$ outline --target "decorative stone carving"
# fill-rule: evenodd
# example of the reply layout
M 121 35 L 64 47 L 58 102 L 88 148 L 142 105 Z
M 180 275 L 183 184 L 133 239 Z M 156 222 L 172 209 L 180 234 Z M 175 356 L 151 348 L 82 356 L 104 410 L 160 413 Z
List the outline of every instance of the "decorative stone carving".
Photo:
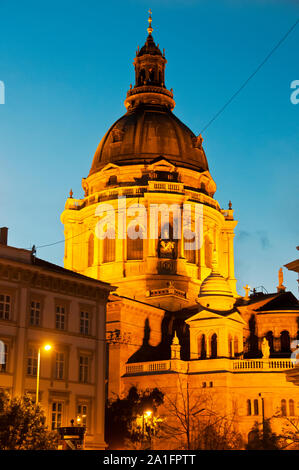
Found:
M 124 131 L 116 127 L 114 127 L 111 132 L 112 134 L 112 142 L 114 143 L 123 141 Z
M 264 359 L 268 359 L 270 355 L 270 348 L 268 340 L 264 337 L 262 343 L 262 355 Z
M 202 148 L 203 138 L 200 133 L 198 136 L 192 138 L 193 145 L 196 149 L 197 148 L 201 150 Z

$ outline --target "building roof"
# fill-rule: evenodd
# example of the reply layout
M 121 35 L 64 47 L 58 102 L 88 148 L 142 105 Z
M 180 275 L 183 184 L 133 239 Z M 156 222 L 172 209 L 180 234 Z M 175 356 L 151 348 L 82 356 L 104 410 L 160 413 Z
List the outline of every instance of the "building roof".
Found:
M 291 292 L 287 291 L 288 292 L 282 292 L 275 295 L 269 298 L 268 301 L 258 308 L 255 309 L 256 312 L 273 311 L 282 310 L 280 311 L 289 310 L 295 310 L 299 311 L 299 303 L 296 297 Z
M 0 245 L 0 262 L 9 262 L 15 264 L 21 264 L 25 266 L 29 265 L 34 268 L 44 271 L 49 274 L 51 272 L 72 278 L 74 281 L 74 278 L 78 280 L 96 284 L 100 287 L 109 291 L 117 289 L 117 288 L 106 282 L 97 280 L 73 271 L 67 269 L 34 256 L 31 250 L 22 249 L 6 245 Z

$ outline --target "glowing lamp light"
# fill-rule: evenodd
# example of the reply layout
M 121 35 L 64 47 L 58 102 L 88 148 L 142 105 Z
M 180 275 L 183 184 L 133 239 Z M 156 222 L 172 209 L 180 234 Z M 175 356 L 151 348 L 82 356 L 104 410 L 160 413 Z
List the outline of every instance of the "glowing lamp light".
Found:
M 152 411 L 148 410 L 144 413 L 146 417 L 150 417 L 152 413 Z
M 47 351 L 51 350 L 52 348 L 53 347 L 49 344 L 47 344 L 44 346 L 44 350 Z

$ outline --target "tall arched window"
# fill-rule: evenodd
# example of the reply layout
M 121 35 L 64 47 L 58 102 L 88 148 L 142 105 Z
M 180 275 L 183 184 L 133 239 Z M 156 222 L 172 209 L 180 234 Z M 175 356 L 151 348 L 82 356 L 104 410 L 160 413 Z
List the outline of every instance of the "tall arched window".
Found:
M 229 352 L 229 357 L 232 358 L 233 356 L 233 343 L 232 338 L 229 334 L 228 342 Z
M 289 415 L 291 416 L 295 416 L 295 412 L 294 401 L 295 400 L 291 399 L 289 401 Z
M 288 331 L 285 330 L 281 332 L 280 337 L 281 352 L 290 352 L 290 336 Z
M 251 401 L 249 398 L 247 401 L 247 415 L 250 416 L 251 416 L 252 412 L 251 407 Z
M 88 240 L 88 267 L 90 267 L 93 265 L 94 261 L 94 236 L 95 235 L 91 234 Z
M 212 268 L 212 243 L 208 235 L 205 238 L 205 246 L 204 244 L 205 250 L 205 263 L 206 267 L 211 268 Z
M 287 400 L 283 399 L 281 401 L 281 412 L 282 416 L 287 416 L 287 406 L 286 401 Z
M 198 354 L 199 358 L 204 359 L 206 358 L 206 338 L 205 334 L 203 334 L 198 337 Z
M 115 239 L 115 235 L 113 230 L 109 229 L 107 232 L 107 236 L 103 239 L 103 263 L 111 262 L 115 261 L 115 246 L 116 248 Z M 114 238 L 109 238 L 109 234 L 112 237 Z
M 234 356 L 237 357 L 239 352 L 238 349 L 238 339 L 235 335 L 234 342 Z
M 191 225 L 189 221 L 189 226 L 184 227 L 184 235 L 183 239 L 184 245 L 184 255 L 188 262 L 191 263 L 196 264 L 196 249 L 198 244 L 196 241 L 195 232 L 194 234 L 195 228 L 194 220 L 191 220 Z
M 143 85 L 146 78 L 145 70 L 143 69 L 141 69 L 139 76 L 139 85 Z
M 142 260 L 143 258 L 143 243 L 144 239 L 140 237 L 134 239 L 130 237 L 128 232 L 127 241 L 127 260 Z M 135 229 L 135 231 L 140 235 L 144 234 L 142 229 L 141 229 L 139 225 L 137 225 Z
M 254 402 L 254 415 L 258 415 L 259 413 L 259 406 L 258 399 L 255 399 Z
M 265 336 L 269 344 L 270 349 L 270 353 L 272 353 L 274 350 L 274 340 L 273 333 L 272 331 L 268 331 Z
M 211 358 L 217 358 L 217 337 L 216 333 L 214 333 L 211 338 Z

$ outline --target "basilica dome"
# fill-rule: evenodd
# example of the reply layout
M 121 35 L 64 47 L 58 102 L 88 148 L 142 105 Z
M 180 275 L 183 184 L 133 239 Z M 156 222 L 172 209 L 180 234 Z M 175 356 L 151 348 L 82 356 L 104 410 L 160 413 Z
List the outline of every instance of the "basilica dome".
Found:
M 95 153 L 90 173 L 90 175 L 98 171 L 108 163 L 114 163 L 118 165 L 126 165 L 150 163 L 157 157 L 162 156 L 166 158 L 176 165 L 200 171 L 204 171 L 208 170 L 207 160 L 203 149 L 198 147 L 198 139 L 192 131 L 180 121 L 166 105 L 157 103 L 158 104 L 145 103 L 143 102 L 134 107 L 130 108 L 127 113 L 112 125 L 101 141 Z
M 172 89 L 168 90 L 165 85 L 165 66 L 167 62 L 164 51 L 160 52 L 159 45 L 155 44 L 152 34 L 151 19 L 150 16 L 147 40 L 142 48 L 137 50 L 134 61 L 135 75 L 135 85 L 130 87 L 125 100 L 127 112 L 111 126 L 100 142 L 96 151 L 94 157 L 89 175 L 96 173 L 109 163 L 120 165 L 149 164 L 158 157 L 164 157 L 175 165 L 201 172 L 208 171 L 208 166 L 206 156 L 202 146 L 202 135 L 197 136 L 173 114 L 172 110 L 175 106 Z

